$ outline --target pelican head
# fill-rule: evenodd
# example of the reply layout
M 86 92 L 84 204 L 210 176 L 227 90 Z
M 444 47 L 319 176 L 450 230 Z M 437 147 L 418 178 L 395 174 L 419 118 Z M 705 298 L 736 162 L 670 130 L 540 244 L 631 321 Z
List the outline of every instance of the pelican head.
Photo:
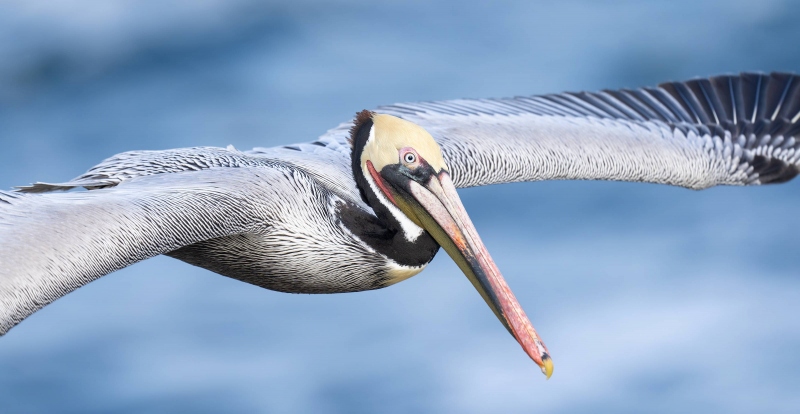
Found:
M 547 350 L 487 251 L 460 200 L 439 146 L 428 132 L 416 124 L 388 115 L 363 111 L 358 114 L 352 132 L 352 143 L 354 147 L 353 170 L 367 184 L 361 186 L 362 195 L 367 191 L 373 193 L 371 199 L 382 204 L 384 211 L 393 216 L 408 240 L 413 240 L 426 231 L 454 260 L 501 322 L 549 379 L 554 366 Z

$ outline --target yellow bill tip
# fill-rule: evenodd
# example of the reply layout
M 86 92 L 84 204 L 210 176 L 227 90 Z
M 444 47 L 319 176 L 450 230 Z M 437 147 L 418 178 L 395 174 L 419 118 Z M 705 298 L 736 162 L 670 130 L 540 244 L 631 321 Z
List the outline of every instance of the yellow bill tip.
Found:
M 553 364 L 552 359 L 548 356 L 550 355 L 545 354 L 542 358 L 542 364 L 541 368 L 542 372 L 546 377 L 546 380 L 550 378 L 553 372 Z

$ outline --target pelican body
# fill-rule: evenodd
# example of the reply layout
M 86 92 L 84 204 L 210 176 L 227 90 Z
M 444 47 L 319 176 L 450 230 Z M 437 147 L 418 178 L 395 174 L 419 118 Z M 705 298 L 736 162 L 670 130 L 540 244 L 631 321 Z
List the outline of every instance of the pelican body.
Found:
M 0 194 L 0 336 L 44 305 L 101 276 L 161 253 L 263 288 L 292 293 L 340 293 L 383 288 L 420 273 L 442 247 L 460 267 L 501 322 L 548 378 L 554 368 L 548 351 L 489 255 L 459 198 L 455 188 L 500 183 L 554 179 L 583 179 L 649 182 L 701 189 L 717 185 L 752 185 L 787 182 L 800 172 L 800 77 L 786 73 L 744 74 L 661 84 L 655 88 L 509 98 L 396 104 L 358 113 L 355 119 L 331 130 L 313 143 L 247 151 L 213 147 L 127 152 L 113 156 L 71 181 L 55 184 L 37 183 Z M 89 190 L 64 192 L 77 187 Z

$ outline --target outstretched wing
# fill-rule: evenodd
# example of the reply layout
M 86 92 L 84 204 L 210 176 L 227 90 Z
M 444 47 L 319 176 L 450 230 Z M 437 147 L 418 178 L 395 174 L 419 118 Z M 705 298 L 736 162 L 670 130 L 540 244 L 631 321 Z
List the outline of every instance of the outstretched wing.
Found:
M 464 187 L 510 182 L 561 179 L 617 180 L 660 183 L 699 189 L 721 184 L 740 185 L 786 182 L 798 174 L 800 155 L 800 76 L 782 73 L 764 74 L 744 73 L 740 75 L 666 83 L 654 88 L 558 94 L 500 99 L 466 99 L 435 102 L 405 103 L 379 107 L 376 112 L 391 114 L 416 123 L 427 129 L 439 143 L 457 186 Z M 330 139 L 345 136 L 346 123 L 325 135 Z
M 101 276 L 144 259 L 172 251 L 181 247 L 211 239 L 246 233 L 255 234 L 263 233 L 274 220 L 280 206 L 288 204 L 287 198 L 296 193 L 293 168 L 276 163 L 270 167 L 210 168 L 197 171 L 155 174 L 131 179 L 113 187 L 91 191 L 36 194 L 0 192 L 0 336 L 27 316 L 61 296 Z

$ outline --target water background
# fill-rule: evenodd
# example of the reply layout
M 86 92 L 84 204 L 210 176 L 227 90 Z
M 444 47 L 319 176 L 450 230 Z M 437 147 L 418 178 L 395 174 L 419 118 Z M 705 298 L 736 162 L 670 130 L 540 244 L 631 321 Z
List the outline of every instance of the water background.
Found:
M 547 382 L 499 323 L 451 260 L 441 253 L 423 274 L 385 290 L 341 295 L 292 295 L 263 290 L 162 256 L 94 281 L 33 315 L 0 340 L 0 405 L 2 412 L 93 413 L 229 412 L 312 413 L 522 413 L 797 412 L 800 407 L 800 254 L 800 179 L 788 184 L 758 188 L 716 188 L 700 192 L 645 184 L 594 182 L 548 182 L 502 185 L 461 191 L 464 203 L 492 255 L 553 354 L 556 373 Z M 7 1 L 0 3 L 0 187 L 73 178 L 109 155 L 128 150 L 231 144 L 240 149 L 310 141 L 364 108 L 404 101 L 492 97 L 653 85 L 663 81 L 750 70 L 800 72 L 800 8 L 791 1 L 563 1 L 433 2 L 429 1 L 261 2 L 246 0 Z

